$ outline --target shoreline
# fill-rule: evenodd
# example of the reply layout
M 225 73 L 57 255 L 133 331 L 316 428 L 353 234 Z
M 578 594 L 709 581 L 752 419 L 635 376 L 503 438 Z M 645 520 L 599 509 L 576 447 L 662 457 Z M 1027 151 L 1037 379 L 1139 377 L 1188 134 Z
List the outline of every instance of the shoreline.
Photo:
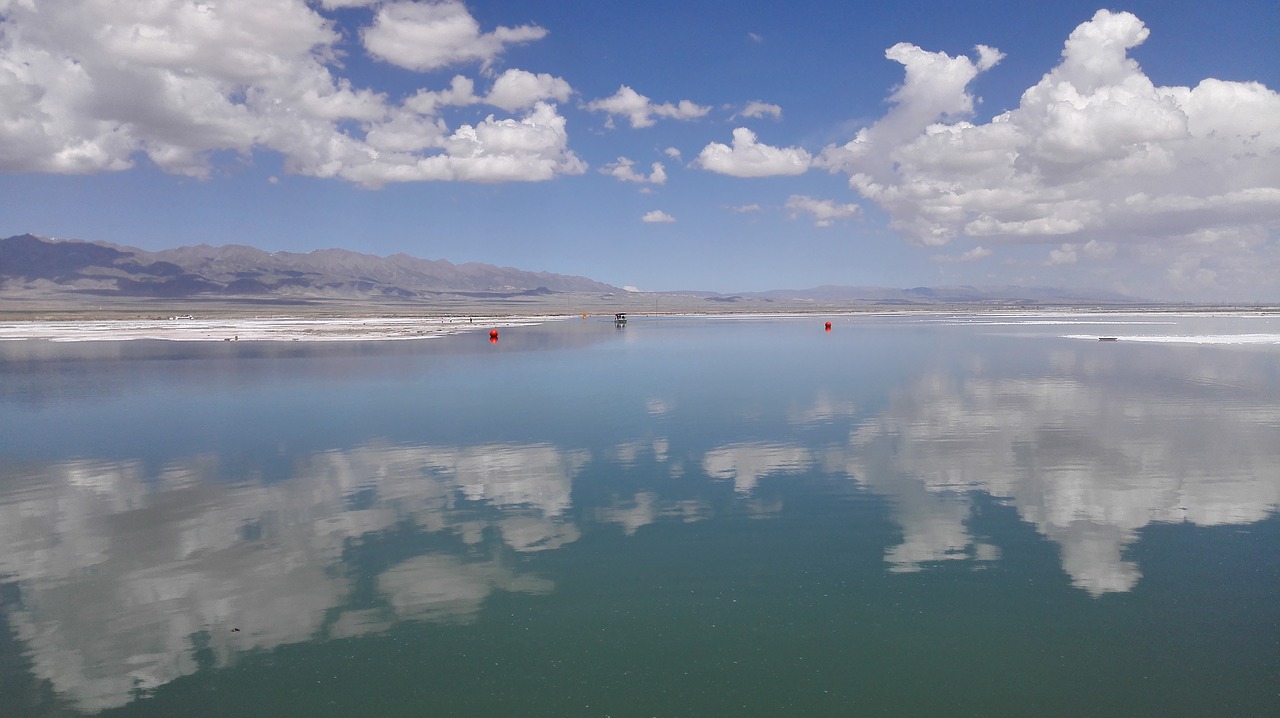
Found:
M 377 314 L 334 316 L 196 316 L 188 314 L 165 317 L 106 318 L 86 312 L 79 317 L 0 320 L 0 342 L 42 340 L 56 343 L 149 340 L 202 342 L 233 341 L 272 342 L 303 342 L 407 341 L 504 328 L 536 325 L 587 316 L 602 320 L 613 315 L 601 312 L 577 314 L 542 313 L 462 316 L 413 316 Z M 1063 307 L 1030 309 L 1003 307 L 933 307 L 899 308 L 874 307 L 760 311 L 707 311 L 629 312 L 632 319 L 735 319 L 739 320 L 798 319 L 813 317 L 962 317 L 977 320 L 1003 318 L 1060 318 L 1052 324 L 1113 324 L 1126 317 L 1280 317 L 1276 308 L 1208 307 Z
M 216 297 L 160 298 L 34 296 L 17 294 L 0 289 L 0 322 L 116 320 L 153 321 L 178 316 L 226 320 L 274 318 L 365 320 L 371 318 L 388 319 L 500 321 L 509 317 L 575 317 L 585 313 L 595 316 L 625 312 L 634 317 L 686 315 L 699 316 L 853 314 L 912 314 L 934 312 L 1025 312 L 1114 313 L 1118 312 L 1195 313 L 1243 312 L 1252 314 L 1280 312 L 1280 304 L 1219 302 L 1200 304 L 1161 302 L 1038 302 L 1029 300 L 908 302 L 829 298 L 731 296 L 707 296 L 694 293 L 636 292 L 602 294 L 581 292 L 568 292 L 529 296 L 443 296 L 419 299 L 295 297 L 291 298 Z
M 42 340 L 61 343 L 76 342 L 151 340 L 203 342 L 234 341 L 274 342 L 323 341 L 401 341 L 439 337 L 468 332 L 519 326 L 529 326 L 567 318 L 545 315 L 461 318 L 449 317 L 362 317 L 340 318 L 305 317 L 263 317 L 217 318 L 176 317 L 165 319 L 89 319 L 0 321 L 0 341 Z

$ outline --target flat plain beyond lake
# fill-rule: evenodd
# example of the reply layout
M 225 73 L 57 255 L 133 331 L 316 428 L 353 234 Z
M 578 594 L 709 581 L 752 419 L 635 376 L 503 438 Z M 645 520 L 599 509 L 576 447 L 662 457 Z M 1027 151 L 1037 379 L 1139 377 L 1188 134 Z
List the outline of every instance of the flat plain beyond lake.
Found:
M 703 316 L 636 316 L 620 327 L 610 317 L 193 319 L 6 323 L 0 326 L 0 716 L 297 716 L 1276 715 L 1280 701 L 1280 316 L 1265 312 L 1018 312 Z

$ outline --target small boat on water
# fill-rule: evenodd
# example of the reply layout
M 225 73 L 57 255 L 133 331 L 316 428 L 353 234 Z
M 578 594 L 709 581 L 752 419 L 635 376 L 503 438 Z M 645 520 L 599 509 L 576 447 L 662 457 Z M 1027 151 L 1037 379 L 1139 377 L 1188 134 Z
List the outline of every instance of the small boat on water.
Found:
M 1099 341 L 1110 342 L 1118 341 L 1118 337 L 1101 336 L 1097 338 Z

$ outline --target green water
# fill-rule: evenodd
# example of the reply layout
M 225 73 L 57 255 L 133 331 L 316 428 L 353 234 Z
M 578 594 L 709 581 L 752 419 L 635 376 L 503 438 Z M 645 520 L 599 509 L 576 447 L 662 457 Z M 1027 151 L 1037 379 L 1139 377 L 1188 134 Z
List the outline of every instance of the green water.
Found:
M 633 319 L 625 329 L 586 319 L 504 330 L 497 345 L 483 333 L 411 342 L 338 345 L 0 342 L 0 715 L 290 716 L 1273 715 L 1280 712 L 1280 349 L 1278 318 L 1141 316 L 1071 318 L 1019 315 L 791 318 L 787 319 Z

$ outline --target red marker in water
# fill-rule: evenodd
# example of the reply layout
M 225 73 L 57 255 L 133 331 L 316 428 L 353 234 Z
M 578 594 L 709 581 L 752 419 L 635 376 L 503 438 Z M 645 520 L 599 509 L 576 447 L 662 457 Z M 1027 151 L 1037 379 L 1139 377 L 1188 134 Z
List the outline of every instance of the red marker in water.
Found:
M 828 333 L 829 332 L 831 331 L 832 325 L 829 321 L 825 323 L 825 329 Z

